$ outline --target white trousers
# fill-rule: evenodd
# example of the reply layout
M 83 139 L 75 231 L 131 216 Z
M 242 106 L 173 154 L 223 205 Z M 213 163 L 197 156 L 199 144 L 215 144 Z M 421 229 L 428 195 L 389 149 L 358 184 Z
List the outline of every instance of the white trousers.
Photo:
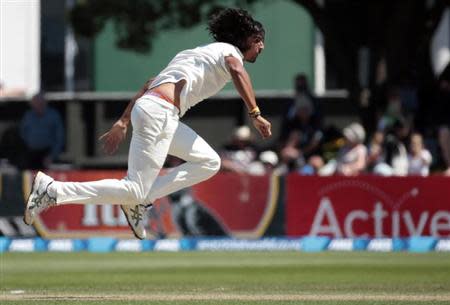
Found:
M 70 203 L 89 204 L 116 204 L 131 205 L 152 203 L 157 199 L 183 188 L 187 187 L 207 179 L 214 175 L 220 168 L 220 157 L 203 139 L 187 126 L 179 121 L 178 111 L 176 107 L 157 97 L 149 95 L 145 95 L 136 101 L 131 113 L 131 119 L 133 130 L 129 151 L 127 176 L 123 179 L 108 179 L 90 182 L 53 182 L 58 204 Z M 186 161 L 181 165 L 170 170 L 164 175 L 158 176 L 168 154 L 175 156 Z

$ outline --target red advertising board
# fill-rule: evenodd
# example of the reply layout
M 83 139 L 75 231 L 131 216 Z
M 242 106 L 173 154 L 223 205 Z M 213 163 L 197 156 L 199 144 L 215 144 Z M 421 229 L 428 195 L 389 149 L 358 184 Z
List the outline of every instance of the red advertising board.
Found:
M 194 186 L 176 199 L 167 197 L 162 198 L 155 203 L 149 221 L 150 231 L 155 236 L 167 236 L 177 237 L 183 234 L 177 221 L 191 226 L 191 234 L 201 234 L 200 229 L 192 228 L 192 222 L 201 216 L 209 218 L 204 222 L 211 225 L 211 218 L 223 230 L 224 234 L 239 237 L 261 237 L 269 226 L 276 208 L 279 190 L 279 180 L 274 177 L 265 176 L 257 177 L 225 173 L 219 173 L 211 179 Z M 114 205 L 75 205 L 69 204 L 52 208 L 42 213 L 35 222 L 35 227 L 41 236 L 51 238 L 69 237 L 76 238 L 82 238 L 95 235 L 103 235 L 121 237 L 132 237 L 128 224 L 119 207 Z M 126 171 L 55 171 L 47 173 L 59 181 L 90 181 L 115 178 L 120 179 L 126 175 Z M 31 174 L 24 188 L 29 190 L 31 185 Z
M 303 176 L 292 174 L 287 177 L 287 198 L 285 214 L 286 224 L 286 232 L 288 236 L 322 235 L 334 237 L 404 237 L 416 235 L 423 235 L 439 237 L 450 237 L 450 178 L 435 176 L 425 178 L 421 177 L 379 177 L 375 176 L 345 177 L 337 176 L 327 177 Z

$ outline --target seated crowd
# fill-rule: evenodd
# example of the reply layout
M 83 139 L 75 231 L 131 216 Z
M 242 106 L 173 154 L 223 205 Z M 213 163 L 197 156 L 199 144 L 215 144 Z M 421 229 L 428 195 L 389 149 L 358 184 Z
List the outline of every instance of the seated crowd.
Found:
M 302 175 L 316 175 L 325 176 L 332 175 L 355 176 L 361 174 L 374 174 L 384 176 L 404 176 L 408 175 L 429 176 L 433 158 L 429 150 L 425 147 L 423 136 L 416 131 L 408 135 L 403 134 L 404 128 L 400 123 L 396 123 L 392 132 L 386 133 L 379 131 L 375 132 L 367 143 L 365 131 L 361 124 L 353 122 L 341 130 L 341 135 L 328 143 L 318 144 L 317 153 L 312 154 L 304 153 L 302 149 L 309 146 L 302 146 L 299 138 L 301 134 L 297 131 L 285 142 L 281 144 L 279 150 L 264 150 L 258 153 L 258 148 L 254 145 L 250 129 L 246 126 L 242 126 L 236 129 L 230 143 L 221 150 L 222 164 L 222 170 L 257 175 L 267 174 L 275 170 L 279 174 L 285 174 L 291 172 L 296 172 Z
M 445 113 L 449 113 L 444 107 L 448 107 L 449 101 L 450 84 L 444 80 L 439 83 L 439 94 L 440 102 L 435 103 L 442 118 L 437 118 L 436 124 L 424 132 L 414 124 L 418 120 L 415 116 L 418 110 L 418 101 L 415 91 L 409 87 L 392 87 L 386 94 L 384 106 L 376 117 L 375 128 L 369 133 L 361 123 L 353 122 L 341 129 L 322 126 L 323 114 L 318 102 L 309 92 L 305 77 L 301 74 L 295 78 L 295 96 L 284 117 L 279 138 L 270 148 L 258 149 L 254 143 L 249 127 L 240 127 L 234 132 L 231 142 L 223 148 L 221 154 L 223 161 L 222 169 L 242 173 L 261 174 L 274 169 L 280 174 L 296 172 L 302 175 L 319 175 L 323 176 L 334 175 L 353 176 L 363 174 L 371 174 L 385 176 L 404 176 L 408 175 L 427 176 L 431 173 L 450 175 L 450 134 Z M 432 128 L 436 129 L 436 136 L 426 136 Z

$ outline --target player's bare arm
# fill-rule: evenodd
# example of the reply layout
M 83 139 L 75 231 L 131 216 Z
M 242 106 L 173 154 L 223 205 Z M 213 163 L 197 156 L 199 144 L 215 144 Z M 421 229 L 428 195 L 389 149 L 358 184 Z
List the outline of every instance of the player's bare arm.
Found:
M 113 125 L 109 131 L 102 135 L 98 140 L 103 141 L 103 150 L 108 154 L 112 154 L 116 152 L 119 145 L 126 137 L 127 129 L 131 119 L 131 112 L 135 103 L 147 90 L 153 79 L 153 78 L 147 81 L 144 85 L 135 95 L 131 100 L 124 111 L 122 115 Z
M 257 109 L 257 105 L 254 92 L 251 81 L 250 77 L 244 67 L 238 59 L 232 56 L 228 56 L 224 59 L 232 77 L 233 83 L 236 89 L 240 95 L 247 107 L 249 113 L 256 109 Z M 265 119 L 258 113 L 254 113 L 255 115 L 251 115 L 252 122 L 255 127 L 259 132 L 263 138 L 267 138 L 271 136 L 271 123 Z

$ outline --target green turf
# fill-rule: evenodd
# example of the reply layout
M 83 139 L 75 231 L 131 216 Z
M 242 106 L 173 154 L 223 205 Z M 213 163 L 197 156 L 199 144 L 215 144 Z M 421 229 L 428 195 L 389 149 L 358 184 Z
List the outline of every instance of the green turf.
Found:
M 0 304 L 29 304 L 32 298 L 34 304 L 237 304 L 377 304 L 450 304 L 450 254 L 442 253 L 415 254 L 405 253 L 331 252 L 317 253 L 283 252 L 185 252 L 181 253 L 116 253 L 102 254 L 80 253 L 0 253 Z M 19 294 L 12 294 L 15 290 L 24 292 Z

